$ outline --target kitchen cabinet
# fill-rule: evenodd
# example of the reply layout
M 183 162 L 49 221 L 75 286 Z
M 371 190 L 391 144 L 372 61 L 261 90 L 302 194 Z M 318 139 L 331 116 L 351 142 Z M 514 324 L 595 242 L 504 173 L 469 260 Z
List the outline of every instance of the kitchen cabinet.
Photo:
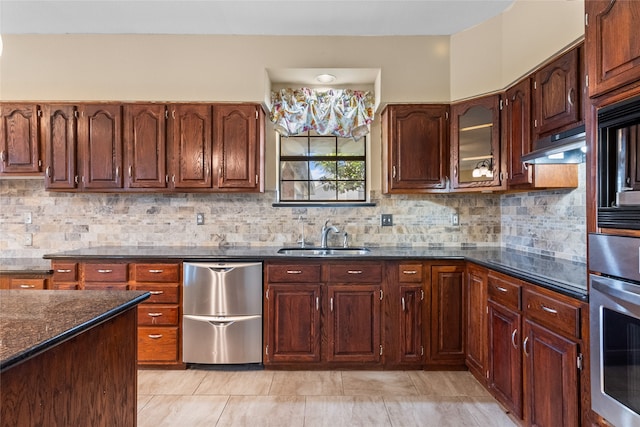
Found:
M 125 189 L 165 189 L 167 185 L 166 120 L 167 110 L 164 104 L 137 104 L 125 104 L 124 109 L 124 138 L 126 142 L 125 161 L 127 172 L 125 183 Z
M 51 289 L 66 290 L 75 290 L 80 289 L 78 270 L 78 263 L 76 262 L 52 261 L 52 267 L 53 273 L 50 286 Z
M 630 84 L 637 84 L 640 80 L 640 42 L 637 31 L 637 23 L 640 18 L 640 3 L 636 1 L 616 0 L 586 0 L 585 5 L 586 21 L 585 32 L 585 43 L 587 70 L 589 78 L 589 96 L 594 97 Z
M 578 166 L 574 164 L 529 164 L 522 162 L 522 157 L 530 152 L 532 148 L 531 133 L 532 125 L 531 103 L 531 78 L 527 77 L 506 90 L 504 100 L 504 107 L 502 111 L 502 122 L 503 142 L 507 151 L 507 188 L 511 190 L 526 190 L 548 188 L 578 188 Z
M 533 75 L 533 113 L 534 123 L 533 132 L 535 140 L 553 133 L 569 129 L 584 123 L 583 94 L 584 81 L 583 74 L 583 53 L 582 44 L 571 49 L 537 70 Z
M 467 191 L 476 190 L 481 191 L 506 189 L 506 183 L 502 178 L 502 158 L 500 135 L 500 95 L 491 95 L 453 104 L 451 108 L 451 191 L 462 190 Z
M 79 168 L 81 172 L 80 187 L 85 190 L 123 189 L 123 151 L 122 106 L 118 104 L 82 104 L 77 107 L 79 112 L 78 127 L 78 142 L 80 151 L 79 160 Z
M 447 190 L 449 147 L 449 124 L 448 117 L 449 105 L 407 104 L 395 104 L 386 106 L 381 115 L 382 124 L 383 192 L 390 194 L 435 192 Z
M 338 262 L 285 264 L 267 263 L 267 285 L 265 293 L 265 365 L 287 365 L 296 366 L 301 363 L 318 363 L 322 366 L 359 366 L 363 364 L 380 364 L 382 351 L 381 336 L 382 266 L 377 263 L 356 261 L 347 264 Z
M 391 262 L 387 264 L 387 275 L 386 292 L 388 296 L 385 300 L 385 310 L 389 316 L 384 323 L 384 331 L 385 341 L 384 346 L 386 350 L 385 365 L 394 368 L 402 368 L 421 367 L 424 362 L 424 353 L 423 306 L 425 298 L 425 269 L 423 263 L 419 261 L 398 262 Z
M 72 190 L 77 188 L 78 182 L 77 159 L 78 139 L 77 120 L 78 114 L 76 105 L 66 104 L 43 104 L 41 123 L 45 155 L 45 190 Z
M 493 395 L 518 418 L 523 418 L 523 380 L 521 343 L 523 338 L 522 331 L 521 296 L 522 286 L 518 281 L 500 273 L 490 272 L 488 276 L 488 318 L 487 322 L 488 330 L 488 347 L 487 380 L 488 388 Z
M 0 289 L 9 289 L 32 290 L 40 290 L 47 289 L 50 276 L 49 274 L 14 273 L 2 273 L 0 276 Z
M 265 323 L 264 334 L 265 348 L 264 363 L 283 363 L 320 362 L 321 356 L 321 334 L 320 303 L 322 298 L 321 269 L 320 264 L 266 264 L 266 281 L 264 319 Z
M 81 289 L 89 290 L 92 289 L 99 289 L 106 290 L 110 289 L 117 290 L 129 290 L 128 277 L 128 266 L 126 263 L 88 262 L 80 264 L 81 272 L 81 276 L 83 279 Z
M 40 107 L 35 104 L 22 104 L 0 103 L 0 173 L 5 174 L 39 175 L 42 166 L 39 127 L 39 116 L 41 112 Z
M 465 358 L 465 335 L 466 315 L 465 311 L 466 305 L 464 289 L 464 263 L 456 264 L 444 264 L 433 263 L 428 266 L 429 270 L 429 277 L 427 281 L 430 285 L 429 294 L 430 311 L 426 314 L 430 327 L 429 334 L 429 348 L 426 363 L 432 366 L 464 366 Z
M 262 142 L 264 138 L 264 111 L 259 105 L 251 104 L 213 104 L 213 115 L 214 179 L 218 191 L 264 192 L 263 171 L 262 165 L 264 161 L 264 147 Z
M 181 264 L 171 262 L 131 263 L 129 267 L 131 276 L 130 281 L 132 289 L 150 292 L 151 296 L 143 303 L 138 306 L 138 364 L 145 365 L 180 364 L 182 360 L 180 335 L 182 319 L 181 302 Z
M 475 264 L 468 263 L 466 269 L 465 275 L 466 319 L 466 364 L 472 374 L 482 383 L 486 383 L 485 368 L 487 356 L 486 322 L 487 314 L 487 292 L 488 270 Z

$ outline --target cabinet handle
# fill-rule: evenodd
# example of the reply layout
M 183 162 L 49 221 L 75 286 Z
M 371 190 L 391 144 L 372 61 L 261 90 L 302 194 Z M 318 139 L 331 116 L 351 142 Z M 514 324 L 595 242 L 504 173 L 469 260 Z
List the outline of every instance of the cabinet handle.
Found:
M 3 150 L 4 151 L 0 151 L 0 161 L 3 161 L 4 163 L 5 159 L 5 151 Z
M 119 178 L 119 166 L 116 166 L 115 171 L 115 177 L 117 181 Z
M 379 298 L 381 302 L 383 300 L 383 296 L 384 294 L 382 289 L 379 290 L 380 296 Z
M 319 297 L 316 297 L 316 311 L 319 311 Z
M 529 353 L 527 349 L 527 345 L 529 337 L 527 336 L 523 342 L 523 348 L 524 354 L 528 357 L 529 357 Z
M 152 295 L 160 295 L 164 293 L 164 291 L 150 291 L 148 292 Z
M 302 274 L 302 271 L 300 270 L 286 270 L 287 274 Z
M 458 175 L 458 167 L 456 164 L 454 167 L 454 177 L 457 177 Z
M 50 178 L 51 176 L 51 172 L 50 174 L 51 167 L 49 166 L 48 165 L 45 171 L 47 177 Z
M 405 299 L 403 296 L 401 299 L 402 310 L 403 312 L 406 311 Z
M 61 273 L 69 273 L 73 270 L 69 269 L 57 269 L 56 272 Z
M 543 311 L 553 314 L 557 314 L 557 310 L 547 307 L 543 304 L 540 305 L 540 306 Z
M 162 316 L 162 313 L 148 313 L 148 316 L 153 317 L 158 317 Z
M 111 273 L 112 273 L 113 270 L 109 269 L 99 269 L 98 271 L 97 269 L 98 273 L 106 274 Z
M 330 300 L 330 311 L 333 312 L 333 297 L 331 297 Z
M 130 165 L 128 169 L 128 173 L 129 177 L 132 177 L 132 166 Z
M 515 337 L 517 333 L 517 329 L 513 329 L 515 330 L 512 333 L 511 338 L 512 344 L 515 349 L 518 349 L 518 347 L 515 341 Z
M 78 184 L 79 182 L 79 177 L 77 174 L 74 178 L 75 184 Z
M 152 339 L 159 339 L 163 337 L 163 335 L 161 334 L 149 334 L 148 337 Z
M 176 174 L 172 175 L 172 183 L 175 184 L 175 175 Z
M 567 96 L 567 100 L 570 106 L 573 106 L 574 104 L 573 96 L 574 92 L 574 90 L 575 89 L 571 88 L 568 93 Z
M 361 274 L 364 272 L 361 270 L 348 270 L 347 273 L 350 274 Z
M 495 286 L 496 289 L 501 292 L 506 293 L 509 291 L 505 288 L 500 286 Z
M 396 166 L 394 166 L 396 165 L 392 166 L 392 178 L 395 179 L 396 177 Z
M 414 275 L 418 273 L 417 272 L 416 270 L 404 270 L 403 273 L 404 274 L 410 275 Z
M 20 288 L 24 289 L 28 289 L 35 288 L 35 285 L 22 284 L 21 283 Z
M 151 273 L 161 273 L 165 270 L 159 269 L 149 269 L 148 272 Z
M 424 290 L 421 289 L 421 301 L 425 300 L 424 299 Z

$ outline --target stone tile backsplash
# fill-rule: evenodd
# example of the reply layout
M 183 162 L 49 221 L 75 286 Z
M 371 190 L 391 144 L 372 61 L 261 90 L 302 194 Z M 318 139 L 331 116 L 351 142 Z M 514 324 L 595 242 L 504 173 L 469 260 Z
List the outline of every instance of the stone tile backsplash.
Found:
M 321 226 L 327 218 L 342 231 L 347 231 L 352 246 L 431 246 L 504 245 L 515 249 L 584 262 L 586 250 L 584 184 L 578 190 L 512 194 L 506 195 L 486 194 L 385 195 L 375 192 L 372 197 L 375 207 L 272 207 L 276 193 L 269 191 L 263 194 L 141 194 L 57 193 L 45 191 L 41 179 L 0 179 L 0 249 L 3 257 L 39 257 L 47 253 L 105 245 L 154 246 L 279 246 L 296 245 L 303 227 L 307 242 L 318 244 Z M 393 214 L 393 227 L 380 227 L 380 216 L 383 212 Z M 331 235 L 330 245 L 342 245 L 342 236 Z M 451 215 L 458 211 L 460 226 L 451 226 Z M 196 213 L 204 213 L 205 225 L 196 225 Z M 31 212 L 32 224 L 25 224 L 26 214 Z M 32 247 L 25 244 L 29 233 L 33 240 Z

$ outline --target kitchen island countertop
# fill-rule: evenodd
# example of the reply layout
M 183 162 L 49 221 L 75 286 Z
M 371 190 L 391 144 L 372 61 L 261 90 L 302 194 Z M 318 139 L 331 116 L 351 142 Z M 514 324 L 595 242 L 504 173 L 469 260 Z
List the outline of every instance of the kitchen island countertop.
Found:
M 436 246 L 432 247 L 369 247 L 370 252 L 354 256 L 283 255 L 277 252 L 282 246 L 210 247 L 161 246 L 157 247 L 133 246 L 105 246 L 80 249 L 44 255 L 44 259 L 59 260 L 72 259 L 86 261 L 112 259 L 132 260 L 159 259 L 182 261 L 248 261 L 286 261 L 317 259 L 330 260 L 413 260 L 417 259 L 430 260 L 457 260 L 474 262 L 480 265 L 553 290 L 583 301 L 587 301 L 587 273 L 586 264 L 499 247 L 487 246 L 453 247 Z

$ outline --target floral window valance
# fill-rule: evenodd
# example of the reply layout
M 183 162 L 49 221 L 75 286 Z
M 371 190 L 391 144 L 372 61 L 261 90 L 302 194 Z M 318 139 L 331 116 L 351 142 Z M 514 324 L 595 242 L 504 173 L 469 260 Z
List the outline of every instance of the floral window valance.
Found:
M 285 136 L 295 135 L 314 129 L 319 135 L 332 135 L 340 137 L 352 137 L 357 140 L 369 132 L 368 125 L 373 121 L 374 113 L 374 97 L 371 92 L 346 89 L 342 90 L 337 89 L 317 90 L 308 88 L 294 89 L 287 88 L 276 92 L 272 92 L 272 106 L 270 117 L 275 126 L 277 132 Z

